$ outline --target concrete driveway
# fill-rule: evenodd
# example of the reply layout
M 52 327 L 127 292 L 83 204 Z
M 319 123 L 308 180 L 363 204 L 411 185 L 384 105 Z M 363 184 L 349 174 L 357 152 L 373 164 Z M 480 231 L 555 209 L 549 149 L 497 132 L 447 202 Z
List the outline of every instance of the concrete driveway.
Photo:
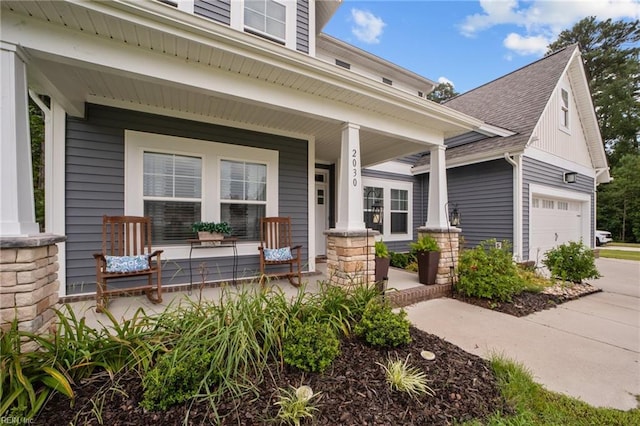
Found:
M 535 380 L 550 390 L 576 397 L 594 406 L 611 407 L 625 410 L 638 407 L 636 396 L 640 395 L 640 262 L 600 258 L 595 262 L 603 278 L 589 281 L 604 291 L 562 304 L 556 308 L 519 318 L 445 298 L 423 302 L 406 308 L 410 320 L 418 327 L 453 343 L 467 351 L 486 358 L 496 352 L 523 364 L 532 372 Z

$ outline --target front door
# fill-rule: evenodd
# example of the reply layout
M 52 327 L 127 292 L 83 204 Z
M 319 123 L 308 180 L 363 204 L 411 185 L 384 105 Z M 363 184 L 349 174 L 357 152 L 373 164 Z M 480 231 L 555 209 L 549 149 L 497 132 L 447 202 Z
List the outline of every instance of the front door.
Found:
M 323 232 L 329 229 L 329 223 L 328 210 L 329 206 L 328 181 L 328 172 L 324 170 L 317 170 L 315 174 L 315 202 L 316 236 L 316 256 L 326 256 L 326 236 Z

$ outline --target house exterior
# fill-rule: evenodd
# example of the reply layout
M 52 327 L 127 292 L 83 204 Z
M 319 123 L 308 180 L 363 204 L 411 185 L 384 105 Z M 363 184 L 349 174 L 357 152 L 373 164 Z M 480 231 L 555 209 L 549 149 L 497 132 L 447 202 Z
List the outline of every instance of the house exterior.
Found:
M 574 44 L 500 78 L 454 98 L 444 104 L 448 107 L 482 119 L 486 124 L 496 126 L 493 136 L 474 131 L 446 139 L 446 153 L 449 212 L 455 207 L 462 214 L 461 233 L 465 246 L 471 247 L 486 239 L 506 240 L 512 243 L 514 257 L 519 260 L 541 261 L 546 250 L 563 243 L 582 240 L 587 246 L 594 246 L 596 188 L 611 179 L 579 49 Z M 430 154 L 412 156 L 363 171 L 366 186 L 368 176 L 377 177 L 372 183 L 379 186 L 400 180 L 412 181 L 415 191 L 414 200 L 428 198 L 430 171 Z M 425 218 L 425 210 L 417 203 L 413 210 L 413 220 L 419 223 Z M 399 251 L 407 250 L 404 242 L 398 242 L 394 248 Z
M 314 272 L 317 255 L 326 255 L 332 272 L 349 274 L 367 265 L 373 248 L 363 216 L 363 168 L 428 151 L 432 176 L 428 192 L 418 191 L 413 179 L 399 179 L 403 184 L 394 189 L 398 210 L 392 214 L 405 242 L 412 239 L 417 226 L 443 231 L 448 227 L 444 141 L 476 131 L 493 137 L 502 131 L 467 114 L 426 100 L 425 95 L 435 87 L 433 82 L 321 33 L 323 26 L 340 5 L 340 1 L 276 0 L 249 2 L 238 0 L 115 0 L 106 2 L 46 1 L 2 1 L 1 8 L 2 110 L 0 244 L 1 248 L 29 246 L 29 238 L 39 235 L 33 214 L 26 94 L 45 112 L 46 235 L 63 236 L 53 255 L 59 266 L 55 276 L 61 297 L 95 292 L 95 264 L 91 254 L 100 250 L 102 215 L 147 215 L 153 217 L 154 248 L 164 249 L 163 281 L 165 285 L 189 283 L 189 259 L 209 265 L 202 278 L 211 281 L 231 279 L 233 258 L 230 248 L 189 251 L 190 224 L 195 221 L 229 221 L 238 240 L 238 276 L 251 279 L 258 272 L 258 219 L 263 216 L 291 216 L 295 242 L 302 245 L 307 271 Z M 56 243 L 56 239 L 40 239 L 38 245 Z

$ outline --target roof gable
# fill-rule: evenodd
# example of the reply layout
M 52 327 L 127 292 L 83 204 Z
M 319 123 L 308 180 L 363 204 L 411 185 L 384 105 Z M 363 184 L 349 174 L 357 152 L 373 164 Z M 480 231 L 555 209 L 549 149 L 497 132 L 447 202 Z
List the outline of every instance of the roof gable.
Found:
M 477 88 L 456 97 L 445 103 L 446 106 L 480 119 L 490 124 L 506 128 L 521 133 L 530 133 L 544 110 L 553 91 L 577 47 L 572 45 L 549 55 L 535 62 Z

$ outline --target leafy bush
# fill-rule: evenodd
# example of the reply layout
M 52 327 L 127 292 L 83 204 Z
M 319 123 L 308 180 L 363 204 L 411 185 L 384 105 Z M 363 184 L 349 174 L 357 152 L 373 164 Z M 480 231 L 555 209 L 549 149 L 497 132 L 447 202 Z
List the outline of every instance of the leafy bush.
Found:
M 408 265 L 415 262 L 415 256 L 410 253 L 401 253 L 391 252 L 390 257 L 391 257 L 390 264 L 391 266 L 403 269 L 406 269 Z
M 581 242 L 570 242 L 559 246 L 546 252 L 542 262 L 549 270 L 552 276 L 567 281 L 578 283 L 585 279 L 599 277 L 600 275 L 595 266 L 595 260 L 593 251 Z
M 209 369 L 212 358 L 212 352 L 203 346 L 196 346 L 187 352 L 178 355 L 174 352 L 167 353 L 160 357 L 158 362 L 143 378 L 144 398 L 140 405 L 149 410 L 164 410 L 173 405 L 186 401 L 198 393 L 201 382 Z
M 409 331 L 410 327 L 410 323 L 407 318 L 407 313 L 403 310 L 395 314 L 389 305 L 378 300 L 371 300 L 365 309 L 361 320 L 354 326 L 354 331 L 357 336 L 362 338 L 369 344 L 373 346 L 384 347 L 395 347 L 400 345 L 409 343 L 411 339 Z
M 301 370 L 309 372 L 322 372 L 328 367 L 339 353 L 339 340 L 334 330 L 322 323 L 313 320 L 309 320 L 302 322 L 298 320 L 293 320 L 288 331 L 283 343 L 283 354 L 284 362 Z
M 0 328 L 0 418 L 24 417 L 30 419 L 37 414 L 52 391 L 56 390 L 71 398 L 75 398 L 71 385 L 71 380 L 55 359 L 55 353 L 23 350 L 22 344 L 38 344 L 43 338 L 18 329 L 18 322 L 15 318 L 8 329 Z M 24 343 L 20 340 L 24 338 Z
M 521 293 L 525 287 L 525 283 L 518 272 L 517 267 L 512 258 L 511 245 L 505 240 L 501 248 L 497 248 L 495 238 L 480 243 L 476 248 L 463 251 L 460 256 L 459 265 L 459 280 L 455 287 L 456 291 L 467 296 L 483 298 L 501 301 L 510 301 L 513 295 Z

